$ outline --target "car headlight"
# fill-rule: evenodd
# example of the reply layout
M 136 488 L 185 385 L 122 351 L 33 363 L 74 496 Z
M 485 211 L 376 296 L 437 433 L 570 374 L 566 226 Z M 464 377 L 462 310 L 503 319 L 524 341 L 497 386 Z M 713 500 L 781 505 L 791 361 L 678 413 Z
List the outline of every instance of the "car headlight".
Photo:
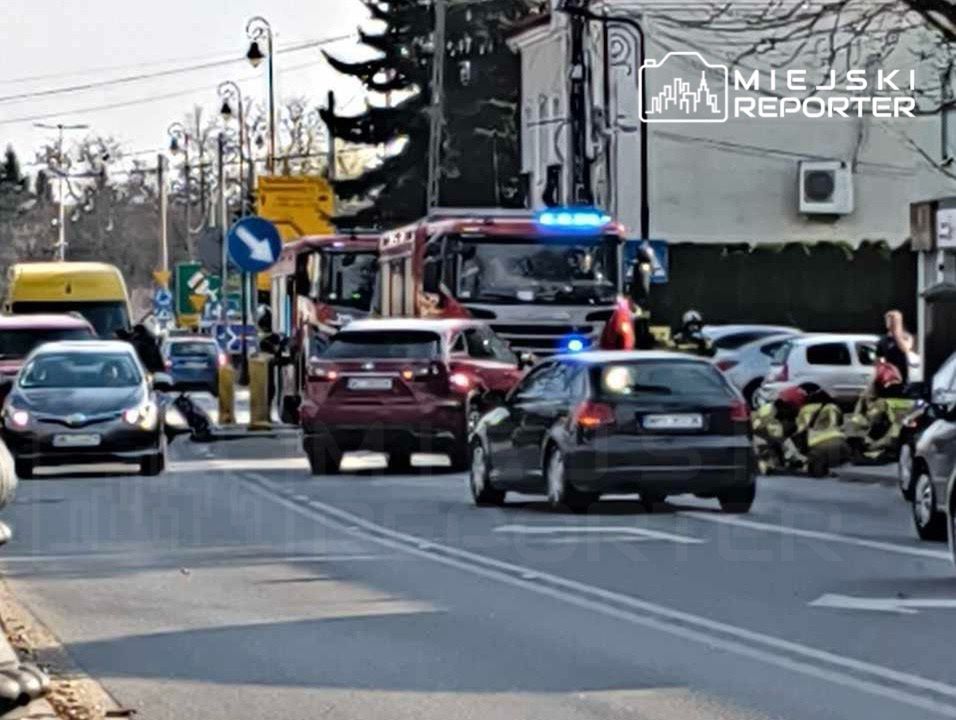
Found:
M 8 426 L 17 429 L 23 429 L 29 425 L 31 418 L 29 412 L 25 410 L 15 408 L 11 406 L 7 406 L 4 411 L 4 415 Z
M 123 411 L 122 415 L 123 421 L 130 425 L 137 426 L 145 430 L 153 429 L 156 425 L 158 418 L 158 408 L 155 402 L 148 400 L 139 405 Z

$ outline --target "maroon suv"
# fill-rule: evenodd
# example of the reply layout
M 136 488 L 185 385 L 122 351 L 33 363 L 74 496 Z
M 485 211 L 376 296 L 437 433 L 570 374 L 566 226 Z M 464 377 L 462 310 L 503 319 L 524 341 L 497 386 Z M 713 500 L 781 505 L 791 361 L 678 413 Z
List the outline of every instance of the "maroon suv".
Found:
M 344 451 L 373 450 L 388 453 L 390 470 L 408 469 L 412 452 L 447 452 L 455 469 L 468 467 L 468 433 L 484 410 L 499 402 L 517 382 L 530 358 L 518 356 L 482 322 L 467 320 L 385 319 L 354 321 L 333 337 L 327 348 L 309 360 L 305 396 L 300 412 L 304 448 L 314 474 L 336 471 Z

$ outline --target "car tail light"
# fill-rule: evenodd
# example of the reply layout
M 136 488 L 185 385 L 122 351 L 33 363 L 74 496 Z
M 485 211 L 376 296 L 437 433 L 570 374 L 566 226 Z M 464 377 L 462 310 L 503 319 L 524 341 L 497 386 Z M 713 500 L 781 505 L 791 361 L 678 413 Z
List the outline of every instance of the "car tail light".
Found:
M 588 429 L 594 429 L 615 424 L 616 420 L 614 410 L 610 405 L 592 401 L 585 401 L 578 406 L 575 411 L 573 417 L 573 423 L 581 428 Z
M 750 410 L 746 402 L 742 399 L 737 398 L 733 402 L 730 411 L 730 417 L 733 422 L 749 422 L 750 418 Z
M 401 371 L 401 377 L 405 380 L 412 380 L 415 375 L 414 371 L 406 368 Z
M 715 365 L 720 372 L 725 372 L 731 369 L 737 365 L 738 361 L 730 359 L 724 359 L 716 362 Z
M 330 367 L 318 365 L 312 365 L 309 369 L 308 378 L 309 380 L 320 381 L 335 381 L 339 375 L 338 371 L 334 367 Z
M 11 423 L 16 427 L 25 427 L 29 424 L 30 416 L 26 410 L 14 410 L 11 414 Z
M 164 362 L 164 365 L 167 370 L 171 369 L 173 365 L 172 360 L 167 358 Z
M 228 356 L 223 352 L 219 352 L 217 358 L 217 364 L 218 368 L 224 368 L 228 363 Z
M 468 391 L 472 386 L 472 382 L 468 375 L 460 372 L 455 372 L 449 375 L 449 386 L 460 391 Z

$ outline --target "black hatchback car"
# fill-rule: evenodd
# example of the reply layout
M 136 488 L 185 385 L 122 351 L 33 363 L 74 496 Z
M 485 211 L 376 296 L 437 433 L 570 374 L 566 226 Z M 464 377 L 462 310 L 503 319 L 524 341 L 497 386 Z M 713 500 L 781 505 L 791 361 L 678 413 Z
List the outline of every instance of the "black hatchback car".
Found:
M 750 437 L 748 408 L 742 397 L 706 359 L 666 352 L 589 352 L 554 357 L 537 365 L 510 393 L 504 404 L 482 417 L 472 437 L 470 487 L 477 505 L 501 505 L 508 491 L 547 495 L 550 505 L 583 512 L 603 494 L 638 493 L 647 508 L 671 495 L 687 493 L 717 498 L 724 512 L 748 512 L 755 498 L 755 466 Z

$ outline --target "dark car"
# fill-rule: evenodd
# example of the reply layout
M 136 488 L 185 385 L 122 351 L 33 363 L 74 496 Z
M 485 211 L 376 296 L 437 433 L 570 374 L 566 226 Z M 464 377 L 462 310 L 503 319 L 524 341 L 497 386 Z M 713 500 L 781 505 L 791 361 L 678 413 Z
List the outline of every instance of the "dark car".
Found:
M 169 387 L 169 378 L 161 373 L 149 379 L 131 345 L 121 341 L 49 342 L 29 355 L 3 407 L 2 418 L 3 439 L 14 458 L 17 475 L 29 478 L 36 466 L 112 462 L 138 463 L 143 475 L 157 475 L 164 470 L 166 450 L 162 413 L 156 391 Z
M 952 509 L 950 483 L 956 469 L 956 353 L 946 361 L 934 377 L 927 411 L 932 413 L 933 420 L 920 434 L 915 443 L 910 482 L 912 513 L 917 534 L 922 540 L 941 541 L 947 540 L 947 511 Z
M 0 316 L 0 405 L 12 386 L 15 378 L 26 358 L 35 348 L 47 342 L 63 340 L 84 340 L 97 338 L 91 324 L 81 316 L 69 314 L 38 314 L 36 315 L 16 315 Z
M 755 462 L 751 446 L 748 408 L 742 397 L 707 359 L 666 352 L 590 352 L 554 357 L 531 370 L 500 407 L 481 418 L 472 441 L 471 490 L 477 505 L 502 504 L 507 491 L 547 495 L 550 505 L 582 512 L 606 493 L 638 493 L 648 508 L 670 495 L 693 493 L 702 497 L 717 497 L 724 512 L 748 512 L 755 497 Z
M 523 374 L 524 361 L 485 325 L 473 320 L 419 320 L 389 319 L 355 321 L 331 338 L 330 344 L 309 360 L 304 400 L 300 409 L 304 448 L 314 473 L 336 471 L 343 452 L 358 450 L 387 451 L 392 470 L 409 467 L 411 454 L 418 451 L 448 453 L 454 468 L 465 469 L 468 461 L 468 432 L 483 412 L 504 398 Z
M 204 390 L 218 396 L 218 370 L 227 363 L 228 359 L 214 339 L 194 335 L 190 336 L 167 338 L 161 349 L 167 372 L 171 376 L 174 388 L 182 390 Z

